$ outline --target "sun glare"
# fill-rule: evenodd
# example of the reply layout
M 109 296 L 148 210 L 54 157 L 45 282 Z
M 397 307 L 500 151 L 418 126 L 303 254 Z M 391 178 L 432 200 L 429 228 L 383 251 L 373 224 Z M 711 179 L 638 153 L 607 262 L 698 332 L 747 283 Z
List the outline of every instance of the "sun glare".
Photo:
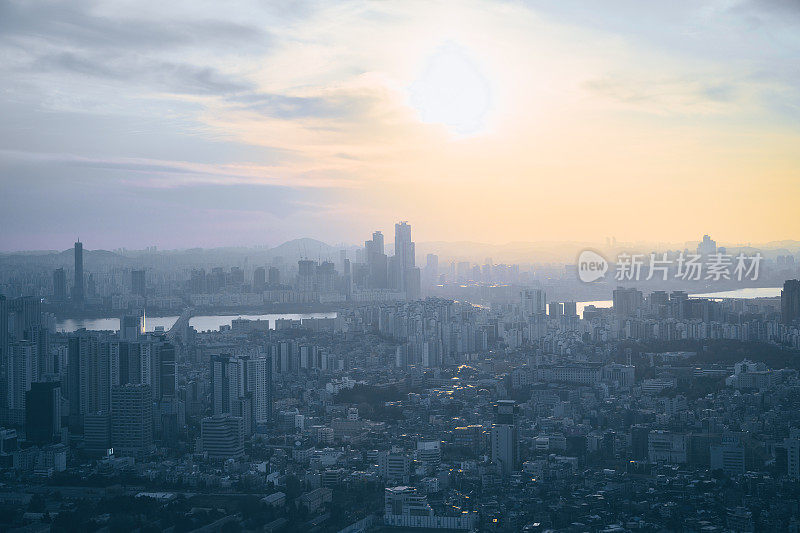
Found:
M 443 124 L 450 132 L 460 135 L 472 135 L 481 133 L 484 129 L 491 102 L 491 93 L 488 80 L 482 73 L 466 49 L 449 41 L 430 54 L 420 75 L 410 88 L 410 103 L 418 112 L 423 123 Z

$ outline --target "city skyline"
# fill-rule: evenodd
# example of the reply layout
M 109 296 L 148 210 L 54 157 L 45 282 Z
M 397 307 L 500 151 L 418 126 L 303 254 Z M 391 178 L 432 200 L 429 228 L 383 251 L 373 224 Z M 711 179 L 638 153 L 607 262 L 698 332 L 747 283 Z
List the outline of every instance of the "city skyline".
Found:
M 299 237 L 357 243 L 367 231 L 407 218 L 417 222 L 419 242 L 472 240 L 482 242 L 602 239 L 676 241 L 701 229 L 728 243 L 795 239 L 800 233 L 800 219 L 792 215 L 799 185 L 798 83 L 792 67 L 800 45 L 800 17 L 791 3 L 742 1 L 642 6 L 615 1 L 600 14 L 578 2 L 555 5 L 532 3 L 323 3 L 261 6 L 245 3 L 233 10 L 175 4 L 46 4 L 7 2 L 3 11 L 1 106 L 2 250 L 52 249 L 78 235 L 101 248 L 158 246 L 164 248 L 274 244 Z
M 800 531 L 800 49 L 800 0 L 676 0 L 667 4 L 634 0 L 233 0 L 0 0 L 0 531 L 12 533 L 124 532 L 319 533 L 719 532 Z

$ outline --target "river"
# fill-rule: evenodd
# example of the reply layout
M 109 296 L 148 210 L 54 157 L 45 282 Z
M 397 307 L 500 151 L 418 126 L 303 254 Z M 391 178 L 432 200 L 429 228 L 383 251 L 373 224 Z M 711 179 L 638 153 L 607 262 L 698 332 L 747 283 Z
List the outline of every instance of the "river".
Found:
M 333 318 L 337 317 L 337 312 L 318 312 L 316 313 L 279 313 L 255 315 L 201 315 L 192 317 L 188 323 L 198 331 L 217 330 L 224 325 L 230 326 L 233 319 L 240 318 L 255 320 L 270 320 L 270 327 L 274 329 L 276 320 L 281 318 L 296 320 L 306 318 Z M 90 330 L 108 330 L 115 331 L 119 329 L 120 318 L 107 317 L 109 318 L 77 319 L 66 319 L 55 322 L 57 331 L 71 332 L 83 328 Z M 168 331 L 177 320 L 179 316 L 154 317 L 146 316 L 145 323 L 145 331 L 153 331 L 160 326 Z

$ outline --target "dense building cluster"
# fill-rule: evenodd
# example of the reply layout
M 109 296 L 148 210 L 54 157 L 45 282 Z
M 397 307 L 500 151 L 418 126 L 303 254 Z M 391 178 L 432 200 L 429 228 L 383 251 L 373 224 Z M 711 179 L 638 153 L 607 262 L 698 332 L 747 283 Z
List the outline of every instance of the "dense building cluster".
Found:
M 325 293 L 329 290 L 375 291 L 376 299 L 342 301 L 322 314 L 233 317 L 208 330 L 193 326 L 193 295 L 234 294 L 223 287 L 244 283 L 242 270 L 189 271 L 190 294 L 181 296 L 185 309 L 170 325 L 149 329 L 145 312 L 128 308 L 114 330 L 59 330 L 51 301 L 37 296 L 0 297 L 0 348 L 2 356 L 0 455 L 0 520 L 19 531 L 76 530 L 366 531 L 424 529 L 499 531 L 589 531 L 670 530 L 727 531 L 792 530 L 800 527 L 800 365 L 798 357 L 800 281 L 786 280 L 781 298 L 720 299 L 693 297 L 684 292 L 618 287 L 608 308 L 549 297 L 541 284 L 489 285 L 503 295 L 484 305 L 438 297 L 415 298 L 419 276 L 408 226 L 400 223 L 394 257 L 382 256 L 382 236 L 376 232 L 343 278 L 331 263 L 301 260 L 294 286 L 281 288 L 282 271 L 256 267 L 252 283 L 262 289 Z M 138 268 L 131 272 L 131 295 L 145 298 L 154 293 L 151 278 Z M 82 291 L 69 290 L 61 267 L 54 272 L 54 296 L 78 304 Z

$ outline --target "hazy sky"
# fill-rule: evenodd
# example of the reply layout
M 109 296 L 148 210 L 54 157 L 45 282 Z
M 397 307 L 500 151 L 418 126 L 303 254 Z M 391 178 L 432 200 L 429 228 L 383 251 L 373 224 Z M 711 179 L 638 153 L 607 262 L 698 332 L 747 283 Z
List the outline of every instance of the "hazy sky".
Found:
M 66 248 L 79 236 L 89 249 L 272 244 L 304 235 L 332 242 L 363 242 L 375 228 L 390 233 L 395 220 L 410 220 L 416 240 L 471 240 L 475 241 L 640 239 L 682 242 L 710 232 L 717 240 L 736 243 L 800 237 L 800 4 L 797 0 L 644 2 L 640 1 L 422 2 L 163 2 L 0 2 L 0 250 Z

